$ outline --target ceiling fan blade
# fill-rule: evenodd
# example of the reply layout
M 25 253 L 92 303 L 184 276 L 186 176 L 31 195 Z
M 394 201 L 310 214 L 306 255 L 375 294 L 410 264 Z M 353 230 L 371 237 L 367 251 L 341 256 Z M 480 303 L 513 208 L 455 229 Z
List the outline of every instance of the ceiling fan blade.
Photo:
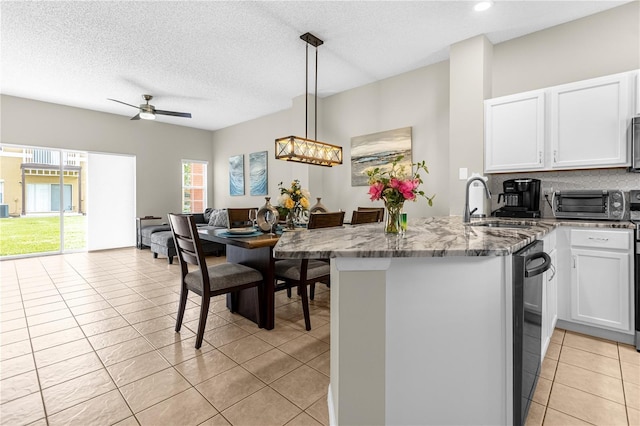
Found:
M 138 113 L 137 115 L 131 118 L 130 120 L 140 120 L 140 116 Z
M 171 111 L 157 110 L 156 108 L 155 112 L 156 114 L 163 115 L 174 116 L 178 117 L 191 118 L 191 113 L 188 113 Z
M 108 100 L 116 102 L 129 106 L 133 107 L 137 109 L 139 109 L 139 106 L 132 105 L 115 99 L 107 98 Z

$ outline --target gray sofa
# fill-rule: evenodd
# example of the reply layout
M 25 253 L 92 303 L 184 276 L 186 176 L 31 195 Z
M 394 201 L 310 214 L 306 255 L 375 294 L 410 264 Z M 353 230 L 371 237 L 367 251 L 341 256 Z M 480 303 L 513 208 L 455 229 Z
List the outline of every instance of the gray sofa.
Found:
M 164 225 L 154 225 L 144 226 L 140 229 L 142 248 L 150 247 L 154 259 L 160 255 L 167 256 L 169 265 L 173 263 L 173 257 L 177 255 L 170 226 Z M 212 209 L 208 209 L 203 213 L 199 213 L 193 214 L 198 228 L 204 227 L 210 229 L 223 228 L 227 227 L 225 223 L 226 213 L 223 209 L 216 210 Z M 225 245 L 213 242 L 201 240 L 205 255 L 214 255 L 219 256 L 225 253 Z M 213 212 L 215 218 L 211 218 Z

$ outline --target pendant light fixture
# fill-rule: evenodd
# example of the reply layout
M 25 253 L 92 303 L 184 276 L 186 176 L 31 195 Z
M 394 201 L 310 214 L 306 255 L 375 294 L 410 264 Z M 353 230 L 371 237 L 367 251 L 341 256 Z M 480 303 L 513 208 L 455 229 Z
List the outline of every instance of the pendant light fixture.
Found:
M 305 137 L 293 136 L 282 137 L 275 140 L 275 155 L 276 159 L 284 160 L 330 167 L 334 165 L 342 164 L 342 147 L 318 141 L 317 138 L 317 81 L 318 59 L 318 46 L 322 45 L 323 41 L 310 33 L 305 33 L 300 38 L 307 43 L 305 60 L 306 64 L 305 77 Z M 308 139 L 308 52 L 309 45 L 316 47 L 315 76 L 315 83 L 314 102 L 315 100 L 314 123 L 315 134 L 314 139 Z

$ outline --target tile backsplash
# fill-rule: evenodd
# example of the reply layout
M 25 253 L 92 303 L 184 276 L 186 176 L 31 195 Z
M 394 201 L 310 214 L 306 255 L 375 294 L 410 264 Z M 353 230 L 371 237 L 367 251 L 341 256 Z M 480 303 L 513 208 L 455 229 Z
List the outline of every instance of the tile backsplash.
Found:
M 591 170 L 559 171 L 526 173 L 500 174 L 489 175 L 489 187 L 493 195 L 491 202 L 491 212 L 502 205 L 497 203 L 497 195 L 503 191 L 503 182 L 508 179 L 521 178 L 533 178 L 541 180 L 541 195 L 540 208 L 543 217 L 553 217 L 552 209 L 545 199 L 543 194 L 545 189 L 561 190 L 578 189 L 619 189 L 625 191 L 627 198 L 629 189 L 640 189 L 640 173 L 630 173 L 623 169 L 595 169 Z M 551 202 L 551 196 L 548 201 Z

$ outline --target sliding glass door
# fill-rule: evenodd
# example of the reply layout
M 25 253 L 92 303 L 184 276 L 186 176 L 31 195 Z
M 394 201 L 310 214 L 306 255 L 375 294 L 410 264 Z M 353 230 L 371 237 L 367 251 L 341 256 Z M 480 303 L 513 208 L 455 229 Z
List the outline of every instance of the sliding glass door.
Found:
M 2 239 L 0 246 L 0 256 L 16 256 L 86 250 L 86 212 L 83 206 L 86 196 L 87 154 L 82 152 L 22 146 L 12 146 L 2 144 L 0 148 L 0 181 L 2 185 L 2 198 L 0 202 L 0 232 Z

